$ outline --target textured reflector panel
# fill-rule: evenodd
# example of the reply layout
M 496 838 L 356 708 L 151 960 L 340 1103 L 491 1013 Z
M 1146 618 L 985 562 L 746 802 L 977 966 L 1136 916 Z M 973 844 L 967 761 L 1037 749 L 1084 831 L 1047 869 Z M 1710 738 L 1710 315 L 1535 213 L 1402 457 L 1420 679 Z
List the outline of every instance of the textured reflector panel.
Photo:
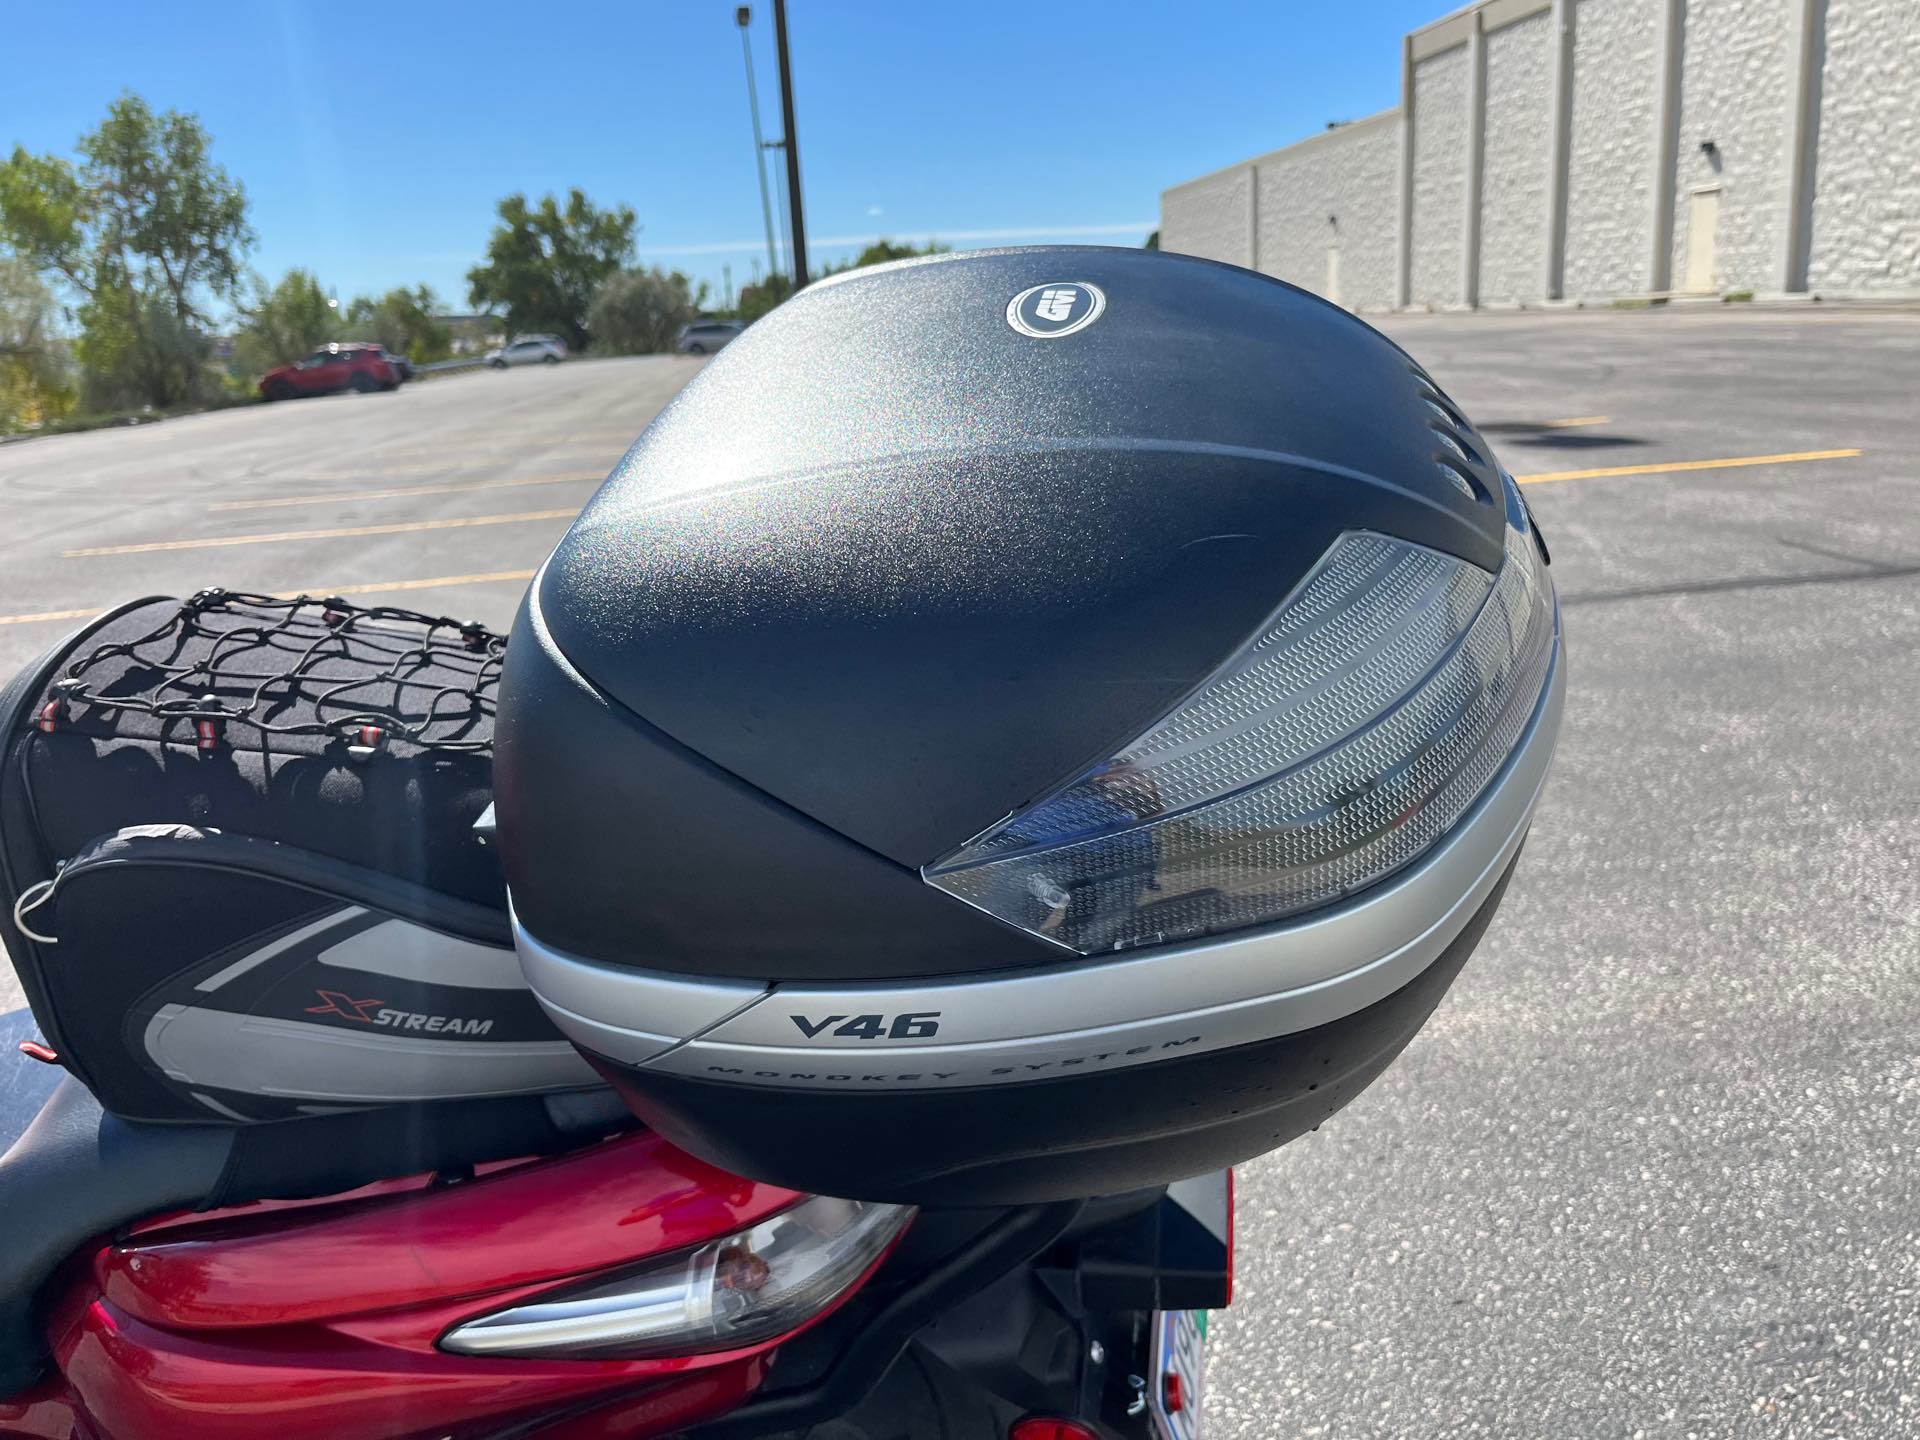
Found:
M 1498 772 L 1535 706 L 1551 658 L 1553 625 L 1548 585 L 1516 498 L 1509 494 L 1506 554 L 1497 578 L 1451 557 L 1368 532 L 1343 535 L 1261 632 L 1179 709 L 1116 756 L 927 869 L 929 882 L 1009 922 L 1089 955 L 1248 927 L 1337 901 L 1411 863 L 1455 823 Z

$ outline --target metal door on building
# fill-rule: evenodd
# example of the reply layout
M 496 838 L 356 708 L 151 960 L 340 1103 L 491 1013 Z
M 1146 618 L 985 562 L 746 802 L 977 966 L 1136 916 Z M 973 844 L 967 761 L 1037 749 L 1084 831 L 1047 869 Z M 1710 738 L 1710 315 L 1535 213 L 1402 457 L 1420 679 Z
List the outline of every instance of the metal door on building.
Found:
M 1690 198 L 1688 222 L 1684 290 L 1693 293 L 1708 293 L 1715 290 L 1717 227 L 1720 192 L 1716 187 L 1692 191 Z

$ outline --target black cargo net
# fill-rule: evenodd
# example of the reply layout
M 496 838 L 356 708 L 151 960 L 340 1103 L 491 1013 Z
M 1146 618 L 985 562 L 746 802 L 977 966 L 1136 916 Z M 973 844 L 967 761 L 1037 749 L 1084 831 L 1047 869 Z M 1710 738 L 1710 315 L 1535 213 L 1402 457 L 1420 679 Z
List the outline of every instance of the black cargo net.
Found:
M 398 741 L 430 751 L 490 752 L 497 685 L 506 639 L 483 626 L 389 606 L 358 606 L 342 598 L 276 597 L 210 589 L 193 595 L 146 633 L 105 643 L 74 657 L 57 677 L 41 729 L 140 715 L 189 727 L 200 749 L 214 749 L 229 741 L 229 729 L 258 731 L 259 736 L 331 736 L 363 759 Z

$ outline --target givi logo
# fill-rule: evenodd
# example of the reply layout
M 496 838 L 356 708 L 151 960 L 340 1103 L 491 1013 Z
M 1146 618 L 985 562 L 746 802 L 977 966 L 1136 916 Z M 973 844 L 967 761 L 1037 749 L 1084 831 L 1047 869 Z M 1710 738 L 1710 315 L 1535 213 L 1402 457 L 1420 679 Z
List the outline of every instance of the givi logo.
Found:
M 1084 329 L 1098 319 L 1105 307 L 1106 297 L 1098 287 L 1084 282 L 1056 282 L 1026 289 L 1009 301 L 1006 311 L 1007 324 L 1021 334 L 1040 339 L 1062 338 Z

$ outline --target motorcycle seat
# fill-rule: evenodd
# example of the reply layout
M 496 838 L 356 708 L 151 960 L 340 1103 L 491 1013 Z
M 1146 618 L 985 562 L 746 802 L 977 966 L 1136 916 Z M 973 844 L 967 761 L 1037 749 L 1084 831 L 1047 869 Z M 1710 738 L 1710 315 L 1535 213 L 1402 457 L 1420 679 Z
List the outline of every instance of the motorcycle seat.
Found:
M 377 1109 L 251 1126 L 142 1124 L 111 1115 L 78 1081 L 66 1076 L 0 1160 L 0 1207 L 6 1243 L 0 1246 L 0 1396 L 32 1384 L 49 1360 L 43 1325 L 44 1286 L 56 1269 L 89 1242 L 114 1237 L 135 1221 L 172 1210 L 210 1210 L 260 1199 L 305 1199 L 340 1193 L 383 1178 L 458 1170 L 480 1163 L 567 1149 L 633 1125 L 623 1105 L 609 1090 L 443 1102 L 430 1107 Z M 8 1055 L 0 1066 L 58 1073 L 24 1057 Z

